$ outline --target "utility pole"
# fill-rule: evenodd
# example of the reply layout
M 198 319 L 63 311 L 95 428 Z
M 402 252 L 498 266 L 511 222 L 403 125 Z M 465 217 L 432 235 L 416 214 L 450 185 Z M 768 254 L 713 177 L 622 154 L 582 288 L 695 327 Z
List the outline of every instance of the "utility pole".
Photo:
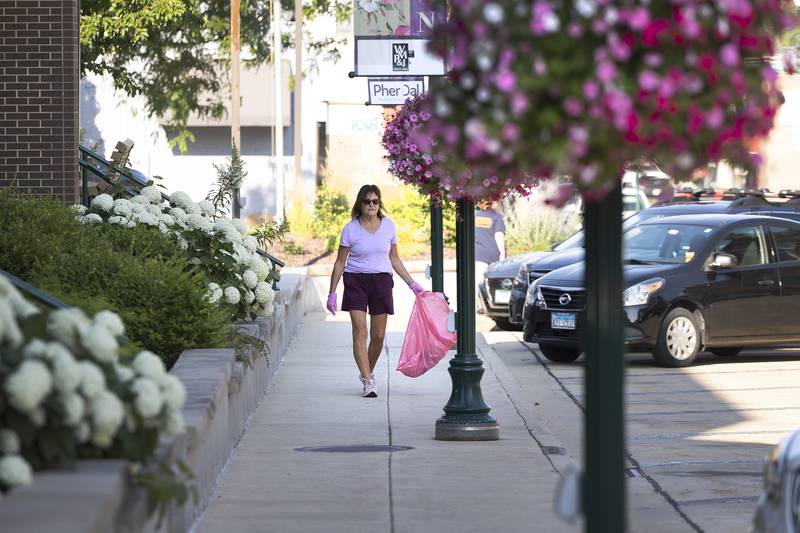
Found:
M 231 137 L 232 147 L 241 152 L 240 107 L 240 0 L 231 0 L 231 52 L 230 83 L 231 101 L 230 105 L 231 111 Z M 232 218 L 240 218 L 240 203 L 239 198 L 240 192 L 238 188 L 234 191 L 232 202 Z
M 302 0 L 295 0 L 295 72 L 294 95 L 294 137 L 293 141 L 294 149 L 294 162 L 295 180 L 292 198 L 296 200 L 302 192 L 302 140 L 301 136 L 302 126 L 302 52 L 303 4 Z
M 282 15 L 281 0 L 274 0 L 273 19 L 273 50 L 274 56 L 273 65 L 275 78 L 275 106 L 274 121 L 275 141 L 274 148 L 276 191 L 276 211 L 275 218 L 282 221 L 285 211 L 285 187 L 283 167 L 284 146 L 283 139 L 283 114 L 282 89 L 283 85 L 282 74 L 282 60 L 281 25 Z

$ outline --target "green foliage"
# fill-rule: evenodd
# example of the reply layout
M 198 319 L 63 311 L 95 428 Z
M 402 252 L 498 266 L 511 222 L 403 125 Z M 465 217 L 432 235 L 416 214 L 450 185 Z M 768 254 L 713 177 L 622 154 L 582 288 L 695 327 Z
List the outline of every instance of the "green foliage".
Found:
M 539 190 L 539 194 L 533 195 L 527 198 L 516 198 L 511 206 L 505 212 L 504 217 L 506 224 L 505 242 L 508 255 L 537 251 L 550 251 L 553 245 L 565 239 L 575 232 L 580 221 L 580 213 L 576 211 L 559 210 L 546 204 L 544 199 L 550 194 Z
M 0 191 L 0 249 L 0 267 L 20 277 L 60 299 L 92 313 L 106 308 L 117 312 L 126 323 L 131 343 L 160 355 L 170 367 L 182 350 L 190 348 L 224 346 L 231 327 L 228 312 L 217 306 L 210 306 L 205 299 L 207 291 L 204 277 L 191 266 L 175 244 L 155 229 L 143 227 L 121 228 L 104 225 L 82 225 L 76 221 L 71 210 L 50 199 L 29 197 L 14 198 L 9 190 Z
M 426 254 L 430 252 L 430 196 L 419 193 L 415 187 L 407 185 L 400 185 L 398 195 L 386 195 L 385 203 L 392 219 L 397 227 L 398 239 L 398 247 L 401 257 Z M 443 216 L 444 247 L 455 247 L 455 211 L 453 202 L 443 202 Z
M 285 243 L 283 248 L 285 252 L 291 255 L 303 255 L 306 251 L 301 245 L 297 245 L 290 241 Z
M 234 349 L 236 359 L 248 367 L 253 367 L 253 361 L 249 355 L 255 353 L 267 359 L 269 365 L 269 360 L 268 355 L 270 351 L 269 346 L 266 341 L 257 336 L 251 335 L 241 331 L 234 331 L 231 338 L 231 345 Z
M 195 476 L 188 466 L 182 460 L 177 460 L 174 466 L 169 463 L 160 460 L 152 463 L 148 468 L 143 471 L 136 467 L 132 467 L 132 480 L 134 484 L 143 487 L 148 493 L 148 515 L 157 512 L 157 522 L 156 529 L 160 529 L 167 511 L 171 503 L 182 507 L 191 498 L 193 503 L 197 503 L 198 495 L 194 482 Z
M 204 118 L 220 119 L 225 113 L 223 101 L 227 96 L 225 72 L 230 58 L 230 0 L 212 0 L 201 2 L 190 0 L 82 0 L 80 7 L 81 76 L 89 73 L 108 74 L 114 79 L 115 88 L 131 96 L 144 96 L 146 113 L 169 120 L 174 136 L 172 140 L 184 151 L 194 137 L 184 128 L 191 114 Z M 242 56 L 248 58 L 246 64 L 253 66 L 270 63 L 272 40 L 266 37 L 270 29 L 271 0 L 248 0 L 242 2 L 240 19 Z M 319 38 L 307 32 L 304 36 L 305 51 L 313 64 L 321 60 L 338 59 L 341 41 L 334 38 Z M 332 14 L 339 20 L 346 20 L 350 15 L 352 3 L 348 0 L 312 0 L 304 3 L 304 16 L 308 21 L 321 14 Z M 293 27 L 285 21 L 281 28 L 284 48 L 292 42 Z M 290 13 L 295 3 L 291 0 L 282 0 L 282 7 Z
M 340 233 L 345 224 L 351 220 L 350 215 L 351 206 L 344 192 L 329 188 L 327 184 L 323 184 L 318 190 L 315 203 L 313 228 L 316 235 L 326 240 L 326 251 L 331 252 L 337 250 Z
M 800 47 L 800 26 L 796 26 L 783 32 L 780 37 L 780 42 L 782 46 L 787 47 Z
M 249 230 L 250 234 L 256 237 L 261 249 L 266 251 L 276 242 L 284 239 L 290 230 L 289 220 L 285 217 L 279 222 L 271 218 L 263 221 Z
M 402 184 L 396 187 L 383 187 L 383 202 L 387 209 L 388 215 L 396 224 L 398 235 L 398 246 L 401 257 L 411 256 L 430 253 L 430 197 L 419 193 L 414 187 Z M 345 192 L 331 186 L 326 182 L 318 189 L 314 212 L 314 219 L 312 225 L 313 235 L 323 238 L 326 243 L 326 251 L 331 252 L 336 251 L 341 230 L 350 220 L 351 203 Z M 456 214 L 453 202 L 443 202 L 443 219 L 444 247 L 455 247 L 455 228 Z M 284 244 L 284 250 L 291 254 L 290 249 Z
M 296 198 L 292 203 L 290 212 L 287 215 L 287 217 L 292 236 L 303 240 L 308 239 L 314 236 L 314 215 L 313 210 L 305 199 L 301 198 Z
M 244 164 L 238 149 L 234 143 L 227 164 L 223 165 L 214 165 L 217 175 L 217 180 L 214 188 L 207 195 L 206 200 L 211 201 L 214 206 L 217 217 L 226 216 L 233 201 L 234 196 L 238 190 L 247 174 Z

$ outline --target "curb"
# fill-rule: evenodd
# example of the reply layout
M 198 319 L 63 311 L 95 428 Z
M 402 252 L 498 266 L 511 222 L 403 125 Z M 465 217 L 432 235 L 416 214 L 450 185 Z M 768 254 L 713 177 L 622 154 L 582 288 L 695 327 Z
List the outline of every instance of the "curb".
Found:
M 505 364 L 486 340 L 482 333 L 476 331 L 476 347 L 486 365 L 500 383 L 525 424 L 531 436 L 539 446 L 541 451 L 549 460 L 558 474 L 563 476 L 564 471 L 570 466 L 578 466 L 577 462 L 569 456 L 566 446 L 548 429 L 546 425 L 533 411 L 533 402 L 515 379 Z

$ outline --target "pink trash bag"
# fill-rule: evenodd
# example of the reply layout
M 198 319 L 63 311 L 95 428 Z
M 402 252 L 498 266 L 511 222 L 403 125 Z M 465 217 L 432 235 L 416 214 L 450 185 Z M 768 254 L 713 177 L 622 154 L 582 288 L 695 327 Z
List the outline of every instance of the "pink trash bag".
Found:
M 410 377 L 418 377 L 433 367 L 441 360 L 456 341 L 456 334 L 447 330 L 447 322 L 450 309 L 442 293 L 425 291 L 417 295 L 410 317 L 398 363 L 397 370 Z

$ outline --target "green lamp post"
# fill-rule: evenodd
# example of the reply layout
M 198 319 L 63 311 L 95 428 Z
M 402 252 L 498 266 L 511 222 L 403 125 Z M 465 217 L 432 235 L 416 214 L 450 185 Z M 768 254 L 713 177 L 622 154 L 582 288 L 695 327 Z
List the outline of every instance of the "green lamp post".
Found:
M 432 288 L 433 292 L 444 292 L 443 281 L 443 221 L 442 204 L 431 198 L 430 203 L 431 235 L 431 272 Z
M 624 357 L 621 296 L 622 290 L 621 191 L 618 185 L 600 202 L 585 202 L 585 251 L 586 319 L 584 340 L 586 361 L 585 376 L 585 471 L 582 500 L 587 532 L 626 531 L 626 489 L 624 473 Z
M 444 407 L 444 415 L 436 421 L 435 438 L 441 440 L 474 441 L 483 440 L 497 440 L 499 436 L 499 425 L 496 419 L 490 415 L 490 407 L 483 401 L 480 383 L 484 370 L 481 359 L 477 357 L 475 346 L 475 316 L 474 203 L 469 200 L 462 199 L 457 201 L 458 218 L 456 229 L 457 281 L 457 352 L 450 362 L 449 372 L 452 380 L 452 391 L 448 402 Z

